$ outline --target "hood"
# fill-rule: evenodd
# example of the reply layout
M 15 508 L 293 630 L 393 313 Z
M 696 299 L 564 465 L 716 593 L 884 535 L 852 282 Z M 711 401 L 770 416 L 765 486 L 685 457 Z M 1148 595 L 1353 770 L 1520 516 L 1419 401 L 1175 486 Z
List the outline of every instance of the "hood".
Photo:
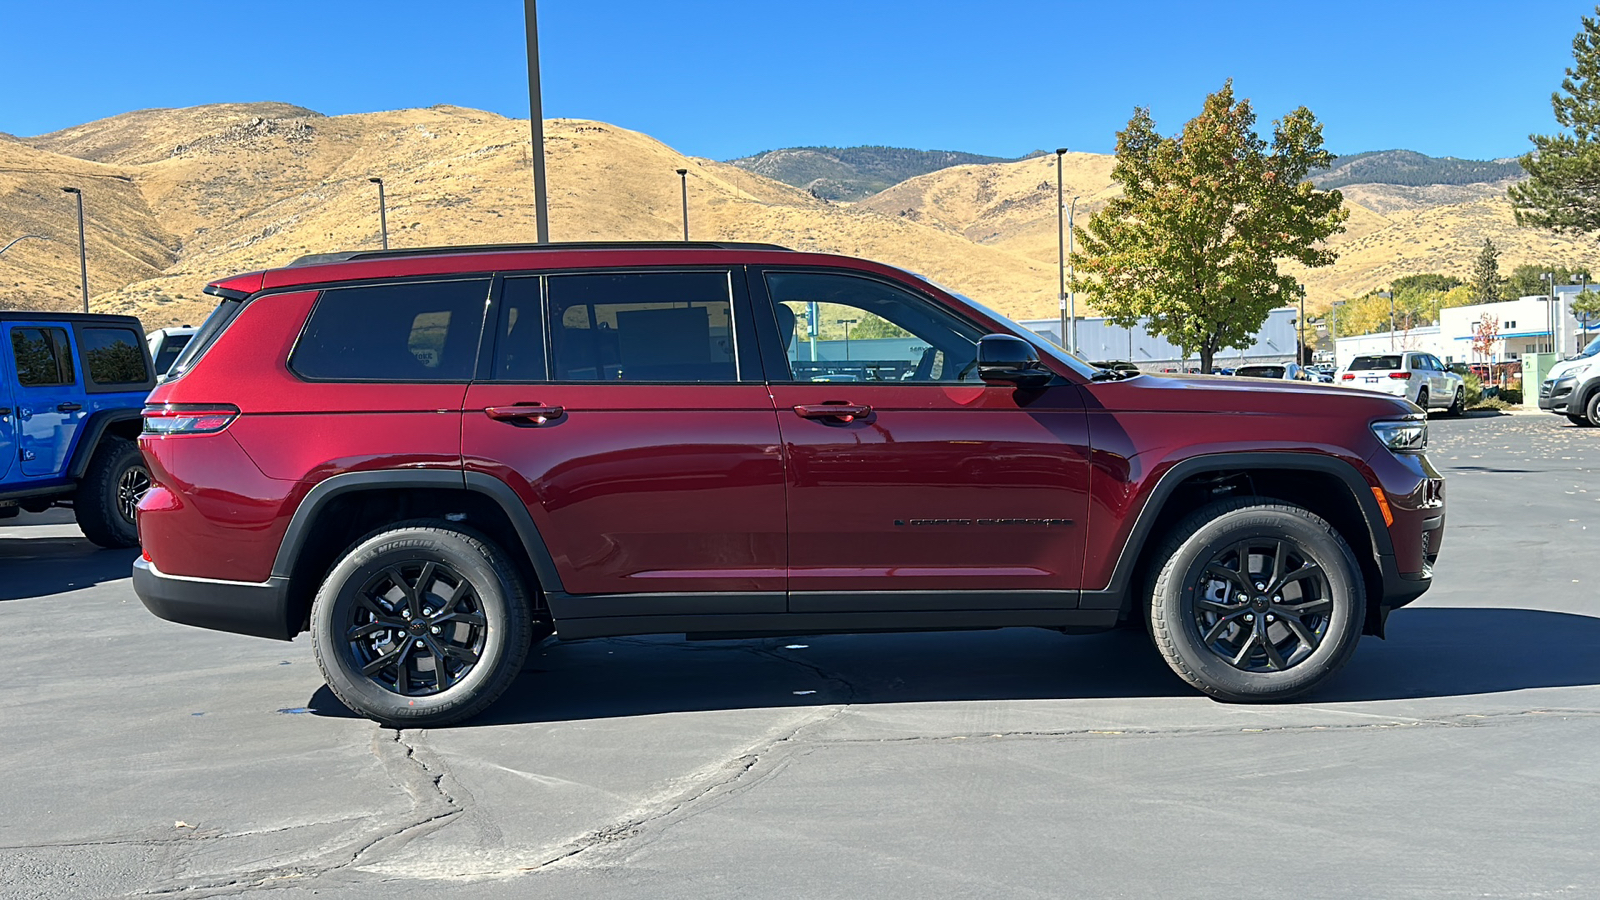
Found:
M 1292 415 L 1346 415 L 1376 418 L 1421 413 L 1420 409 L 1408 401 L 1391 395 L 1332 384 L 1270 379 L 1257 379 L 1204 375 L 1148 374 L 1124 380 L 1091 383 L 1089 390 L 1106 401 L 1106 406 L 1127 409 L 1224 413 L 1262 413 Z
M 1546 380 L 1551 381 L 1556 380 L 1568 374 L 1576 374 L 1581 377 L 1591 366 L 1600 364 L 1600 356 L 1591 356 L 1573 358 L 1556 363 L 1546 374 Z

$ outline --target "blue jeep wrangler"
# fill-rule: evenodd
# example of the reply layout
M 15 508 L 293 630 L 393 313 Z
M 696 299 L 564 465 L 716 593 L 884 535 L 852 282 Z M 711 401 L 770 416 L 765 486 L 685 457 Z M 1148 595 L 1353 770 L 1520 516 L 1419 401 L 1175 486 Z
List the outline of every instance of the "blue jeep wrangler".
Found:
M 0 349 L 0 520 L 17 516 L 20 511 L 41 512 L 55 506 L 70 506 L 83 533 L 94 543 L 108 548 L 137 546 L 138 540 L 133 511 L 152 480 L 135 442 L 141 427 L 140 411 L 156 380 L 140 321 L 130 316 L 20 312 L 0 312 L 0 329 L 10 350 Z

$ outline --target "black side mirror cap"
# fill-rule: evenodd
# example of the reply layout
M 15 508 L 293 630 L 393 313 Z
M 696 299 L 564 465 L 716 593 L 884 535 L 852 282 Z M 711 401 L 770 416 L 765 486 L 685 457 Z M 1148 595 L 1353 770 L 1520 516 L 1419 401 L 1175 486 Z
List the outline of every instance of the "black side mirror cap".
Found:
M 1013 335 L 1005 334 L 990 334 L 981 338 L 977 345 L 977 365 L 979 378 L 987 383 L 1008 383 L 1020 387 L 1037 387 L 1048 383 L 1054 375 L 1040 363 L 1036 350 L 1031 343 Z

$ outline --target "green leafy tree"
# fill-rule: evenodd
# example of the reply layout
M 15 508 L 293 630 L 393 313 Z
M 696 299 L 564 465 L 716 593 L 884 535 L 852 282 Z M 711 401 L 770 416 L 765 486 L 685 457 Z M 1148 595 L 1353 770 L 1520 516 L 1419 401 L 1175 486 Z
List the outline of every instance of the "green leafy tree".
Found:
M 1574 66 L 1567 68 L 1560 91 L 1552 94 L 1553 113 L 1563 131 L 1555 135 L 1530 135 L 1536 150 L 1519 159 L 1530 178 L 1508 188 L 1518 225 L 1546 229 L 1569 234 L 1586 234 L 1600 230 L 1600 19 L 1582 17 L 1582 29 L 1573 39 Z
M 1583 324 L 1585 331 L 1589 330 L 1592 322 L 1600 322 L 1600 292 L 1590 292 L 1586 291 L 1571 303 L 1571 309 L 1574 314 Z
M 1503 280 L 1499 273 L 1498 262 L 1499 251 L 1490 239 L 1485 238 L 1483 246 L 1474 264 L 1471 280 L 1474 295 L 1479 303 L 1495 302 L 1503 298 Z
M 1517 266 L 1506 280 L 1502 295 L 1502 299 L 1515 299 L 1522 296 L 1543 295 L 1549 292 L 1549 284 L 1543 276 L 1547 273 L 1553 273 L 1556 286 L 1575 284 L 1581 279 L 1588 280 L 1590 273 L 1586 267 L 1572 267 L 1547 263 L 1541 264 L 1528 263 Z
M 1347 214 L 1338 191 L 1319 191 L 1306 179 L 1313 170 L 1326 169 L 1335 158 L 1322 147 L 1322 126 L 1304 106 L 1275 122 L 1270 145 L 1254 131 L 1255 115 L 1248 100 L 1235 101 L 1232 81 L 1206 99 L 1202 112 L 1175 137 L 1161 137 L 1147 108 L 1139 108 L 1118 138 L 1113 176 L 1123 190 L 1076 232 L 1081 250 L 1073 256 L 1078 271 L 1091 277 L 1086 291 L 1111 322 L 1128 327 L 1148 316 L 1147 328 L 1200 358 L 1202 371 L 1209 371 L 1219 349 L 1248 346 L 1271 309 L 1295 303 L 1301 292 L 1294 279 L 1279 272 L 1278 261 L 1289 258 L 1311 268 L 1330 265 L 1337 255 L 1321 243 L 1342 229 Z

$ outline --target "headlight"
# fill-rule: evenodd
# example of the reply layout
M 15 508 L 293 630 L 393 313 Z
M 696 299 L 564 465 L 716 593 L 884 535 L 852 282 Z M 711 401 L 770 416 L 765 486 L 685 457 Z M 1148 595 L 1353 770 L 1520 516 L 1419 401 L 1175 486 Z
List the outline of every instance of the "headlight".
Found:
M 1379 421 L 1371 423 L 1371 430 L 1381 443 L 1394 452 L 1424 452 L 1427 446 L 1427 431 L 1426 420 L 1419 418 L 1409 418 L 1404 420 L 1392 421 Z

